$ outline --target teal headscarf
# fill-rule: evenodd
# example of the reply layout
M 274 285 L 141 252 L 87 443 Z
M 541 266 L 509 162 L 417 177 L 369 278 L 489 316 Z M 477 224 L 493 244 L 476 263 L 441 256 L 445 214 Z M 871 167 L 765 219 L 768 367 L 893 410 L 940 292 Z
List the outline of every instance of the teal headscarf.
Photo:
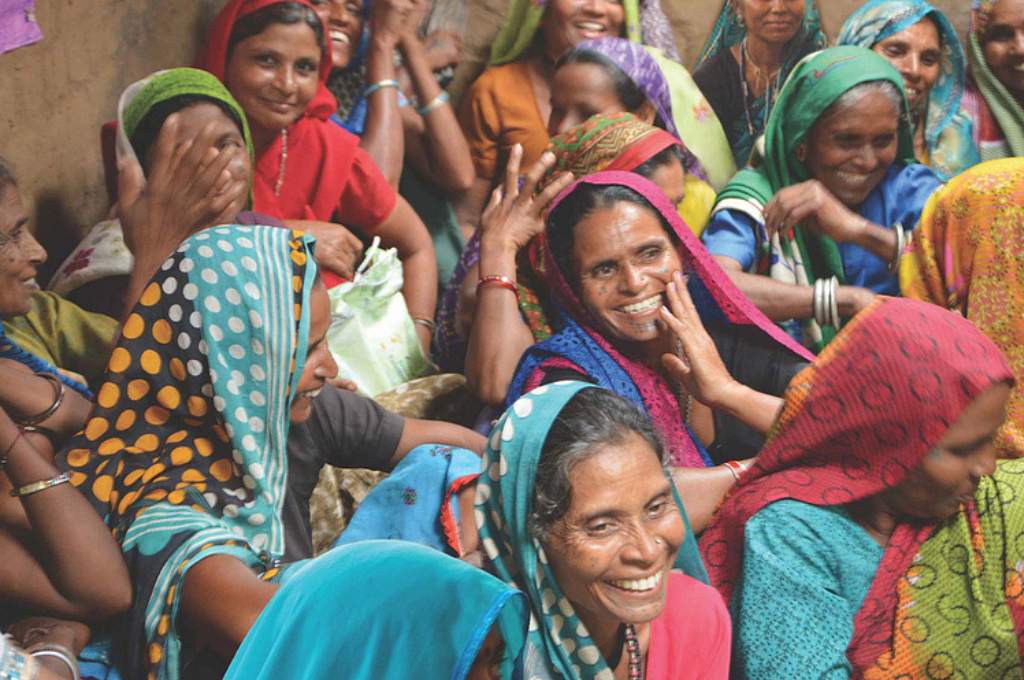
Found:
M 555 420 L 569 401 L 583 389 L 599 389 L 588 383 L 566 381 L 536 388 L 513 403 L 493 428 L 484 455 L 484 470 L 477 485 L 476 516 L 482 546 L 498 577 L 526 593 L 532 610 L 529 638 L 531 646 L 543 652 L 549 666 L 568 680 L 611 679 L 612 673 L 561 589 L 549 565 L 540 541 L 530 533 L 528 522 L 532 512 L 535 476 L 545 440 Z M 676 495 L 676 501 L 685 524 L 686 536 L 673 567 L 707 584 L 707 577 L 693 533 L 680 500 Z
M 336 548 L 301 567 L 273 597 L 246 636 L 225 676 L 225 680 L 312 680 L 342 678 L 353 680 L 401 680 L 414 677 L 435 680 L 463 680 L 477 656 L 486 636 L 496 623 L 504 642 L 503 678 L 510 678 L 525 641 L 529 612 L 524 595 L 478 568 L 427 547 L 401 541 L 368 541 Z
M 961 108 L 966 72 L 966 60 L 963 49 L 956 32 L 946 16 L 925 0 L 871 0 L 849 16 L 843 26 L 837 41 L 837 45 L 854 45 L 870 49 L 880 42 L 911 27 L 927 17 L 935 22 L 940 36 L 942 55 L 940 74 L 930 91 L 925 126 L 925 138 L 928 150 L 928 164 L 945 181 L 981 161 L 973 137 L 973 125 L 971 119 Z
M 722 51 L 740 43 L 747 36 L 747 29 L 742 19 L 736 10 L 732 0 L 724 0 L 723 5 L 712 31 L 702 50 L 697 62 L 697 69 Z M 805 0 L 805 8 L 803 22 L 799 31 L 789 44 L 791 49 L 787 50 L 787 58 L 783 65 L 783 77 L 806 52 L 805 46 L 810 48 L 823 47 L 828 43 L 821 27 L 820 14 L 813 0 Z
M 123 656 L 118 666 L 130 677 L 145 677 L 148 671 L 165 680 L 175 680 L 189 661 L 176 625 L 184 579 L 192 565 L 213 554 L 230 554 L 267 579 L 277 574 L 275 564 L 284 554 L 285 536 L 281 510 L 287 488 L 287 446 L 291 406 L 307 356 L 310 321 L 310 294 L 317 277 L 312 238 L 283 228 L 231 225 L 208 228 L 191 236 L 160 266 L 125 322 L 85 429 L 69 442 L 63 455 L 73 481 L 111 528 L 128 564 L 135 595 L 115 647 Z
M 884 81 L 893 83 L 901 94 L 902 103 L 898 126 L 898 147 L 896 162 L 915 163 L 912 129 L 901 76 L 889 62 L 875 52 L 861 47 L 844 46 L 831 48 L 809 55 L 796 66 L 783 87 L 768 121 L 765 133 L 764 157 L 757 167 L 743 170 L 719 193 L 715 209 L 738 209 L 763 222 L 762 209 L 780 189 L 811 179 L 806 166 L 796 158 L 797 148 L 823 113 L 846 92 L 862 83 Z M 789 272 L 790 282 L 811 286 L 817 279 L 836 276 L 841 284 L 845 282 L 845 273 L 838 245 L 828 237 L 804 232 L 798 225 L 791 236 L 780 234 L 778 252 L 773 253 L 780 262 L 772 265 L 772 276 L 786 281 L 785 276 L 775 276 L 778 270 Z M 836 330 L 830 326 L 820 327 L 811 319 L 807 329 L 818 351 L 834 337 Z M 772 243 L 763 243 L 759 259 L 771 259 Z

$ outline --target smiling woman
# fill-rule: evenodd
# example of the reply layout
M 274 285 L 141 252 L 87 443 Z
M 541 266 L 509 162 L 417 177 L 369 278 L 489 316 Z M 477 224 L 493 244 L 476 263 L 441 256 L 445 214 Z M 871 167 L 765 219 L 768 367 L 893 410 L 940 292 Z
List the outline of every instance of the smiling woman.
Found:
M 821 51 L 800 62 L 783 89 L 767 125 L 763 162 L 738 174 L 719 195 L 713 216 L 702 237 L 708 250 L 764 314 L 785 326 L 792 336 L 817 350 L 826 345 L 840 325 L 870 303 L 875 293 L 898 295 L 897 266 L 909 231 L 915 228 L 928 196 L 941 185 L 933 170 L 914 162 L 912 135 L 904 105 L 901 76 L 884 58 L 866 48 L 846 46 Z
M 658 680 L 723 679 L 728 677 L 730 626 L 721 601 L 704 583 L 704 572 L 685 513 L 664 468 L 664 450 L 649 421 L 634 406 L 609 392 L 578 382 L 563 382 L 538 388 L 515 402 L 496 425 L 485 455 L 484 471 L 477 485 L 477 523 L 487 557 L 499 578 L 527 593 L 534 620 L 523 661 L 523 678 L 585 680 L 624 677 Z
M 560 330 L 550 338 L 527 349 L 509 388 L 508 405 L 535 386 L 566 379 L 590 381 L 627 399 L 649 415 L 669 449 L 673 467 L 698 468 L 755 454 L 780 402 L 777 397 L 809 355 L 751 305 L 710 258 L 657 186 L 634 173 L 605 171 L 591 175 L 566 190 L 549 212 L 545 234 L 544 272 L 551 295 L 563 310 Z M 734 479 L 722 466 L 717 468 L 729 480 Z
M 838 45 L 856 45 L 875 50 L 896 67 L 903 79 L 913 121 L 915 155 L 920 162 L 932 167 L 942 179 L 946 180 L 980 161 L 970 118 L 961 108 L 966 72 L 966 59 L 957 33 L 945 15 L 925 0 L 871 0 L 848 17 L 837 40 Z

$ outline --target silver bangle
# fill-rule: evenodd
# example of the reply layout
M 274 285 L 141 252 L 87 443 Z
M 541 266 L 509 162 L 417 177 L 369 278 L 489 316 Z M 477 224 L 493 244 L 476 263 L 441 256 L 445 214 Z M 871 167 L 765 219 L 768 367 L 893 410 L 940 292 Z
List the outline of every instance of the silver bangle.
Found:
M 829 281 L 830 299 L 829 310 L 831 318 L 831 324 L 837 331 L 841 325 L 838 308 L 838 278 L 834 275 Z
M 60 645 L 47 645 L 35 651 L 29 652 L 31 656 L 37 659 L 45 657 L 55 658 L 59 660 L 67 666 L 71 673 L 73 680 L 80 680 L 80 676 L 78 666 L 76 662 L 71 656 L 70 651 Z
M 425 105 L 415 109 L 416 113 L 422 117 L 439 108 L 449 102 L 450 97 L 447 91 L 443 90 L 441 92 Z
M 814 282 L 813 291 L 813 318 L 819 326 L 825 326 L 824 309 L 825 309 L 824 300 L 825 291 L 824 286 L 825 282 L 823 279 L 819 279 Z
M 896 249 L 888 267 L 890 273 L 895 275 L 898 274 L 901 260 L 907 243 L 907 236 L 904 228 L 901 223 L 897 222 L 892 226 L 896 234 Z

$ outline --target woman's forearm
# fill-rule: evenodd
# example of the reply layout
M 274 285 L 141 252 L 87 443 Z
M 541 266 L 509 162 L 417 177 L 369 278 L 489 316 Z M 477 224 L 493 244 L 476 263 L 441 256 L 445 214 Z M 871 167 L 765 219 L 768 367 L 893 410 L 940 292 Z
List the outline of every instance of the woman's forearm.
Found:
M 897 238 L 895 230 L 882 227 L 863 218 L 864 222 L 861 233 L 854 243 L 869 251 L 885 262 L 891 262 L 896 256 Z
M 713 256 L 744 295 L 750 299 L 752 303 L 770 319 L 774 321 L 783 321 L 791 319 L 805 319 L 813 316 L 813 287 L 801 286 L 778 281 L 766 276 L 747 273 L 740 268 L 739 263 L 731 258 L 722 256 Z
M 736 483 L 736 477 L 725 465 L 720 465 L 708 468 L 671 468 L 672 478 L 682 500 L 693 531 L 699 535 L 709 524 L 714 514 L 723 500 Z
M 406 156 L 412 161 L 419 172 L 450 194 L 457 194 L 468 190 L 473 181 L 475 174 L 468 145 L 451 105 L 447 103 L 437 105 L 421 116 L 408 107 L 403 113 L 403 120 L 406 136 Z M 418 36 L 409 35 L 403 38 L 401 45 L 406 69 L 410 75 L 420 107 L 434 103 L 443 91 L 438 84 L 430 68 L 425 48 Z
M 0 405 L 17 419 L 23 419 L 43 413 L 51 407 L 55 399 L 55 385 L 53 381 L 23 370 L 1 366 L 0 371 Z M 57 410 L 47 418 L 36 424 L 52 431 L 62 439 L 75 433 L 83 427 L 92 407 L 91 402 L 74 390 L 64 387 L 64 395 Z
M 466 356 L 466 377 L 472 393 L 489 405 L 498 406 L 503 405 L 518 363 L 523 354 L 533 343 L 533 337 L 519 310 L 517 293 L 495 284 L 477 288 L 476 284 L 482 276 L 504 276 L 514 281 L 516 277 L 515 253 L 502 244 L 492 245 L 486 237 L 481 243 L 481 257 L 479 266 L 468 271 L 462 293 L 462 305 L 472 305 L 473 309 L 468 311 L 472 319 Z
M 359 144 L 375 161 L 391 186 L 397 189 L 401 174 L 404 155 L 404 142 L 397 87 L 382 87 L 367 96 L 367 113 L 364 130 Z M 396 40 L 388 35 L 376 35 L 371 38 L 367 64 L 367 87 L 387 81 L 395 80 L 394 53 Z
M 380 237 L 382 246 L 396 248 L 403 267 L 404 282 L 403 292 L 410 315 L 415 318 L 434 319 L 438 280 L 436 256 L 431 239 L 426 227 L 405 199 L 398 195 L 395 207 L 387 218 L 369 232 Z
M 79 491 L 69 484 L 64 483 L 20 498 L 32 527 L 32 539 L 40 548 L 46 575 L 64 599 L 63 616 L 88 620 L 101 620 L 126 610 L 131 601 L 131 587 L 120 549 L 107 527 Z M 54 464 L 39 454 L 4 414 L 0 419 L 0 446 L 10 450 L 4 472 L 14 488 L 53 478 L 61 473 Z M 39 583 L 37 592 L 47 593 L 47 583 Z
M 761 434 L 766 434 L 774 422 L 783 404 L 783 400 L 775 396 L 759 392 L 738 382 L 733 382 L 711 406 L 714 409 L 728 414 Z

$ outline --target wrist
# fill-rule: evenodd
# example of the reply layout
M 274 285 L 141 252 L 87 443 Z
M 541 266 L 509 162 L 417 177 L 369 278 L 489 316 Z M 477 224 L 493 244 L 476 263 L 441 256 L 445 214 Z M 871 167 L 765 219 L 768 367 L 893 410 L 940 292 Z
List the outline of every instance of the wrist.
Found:
M 490 260 L 503 265 L 511 263 L 514 267 L 515 260 L 518 253 L 518 246 L 503 234 L 489 234 L 484 233 L 481 238 L 480 245 L 480 261 Z
M 400 42 L 401 36 L 385 28 L 371 33 L 370 48 L 373 51 L 385 53 L 390 64 L 393 58 L 392 54 Z
M 731 414 L 737 412 L 736 405 L 742 402 L 744 393 L 748 388 L 734 379 L 730 377 L 719 389 L 709 394 L 708 403 L 705 404 L 710 408 L 727 412 Z

